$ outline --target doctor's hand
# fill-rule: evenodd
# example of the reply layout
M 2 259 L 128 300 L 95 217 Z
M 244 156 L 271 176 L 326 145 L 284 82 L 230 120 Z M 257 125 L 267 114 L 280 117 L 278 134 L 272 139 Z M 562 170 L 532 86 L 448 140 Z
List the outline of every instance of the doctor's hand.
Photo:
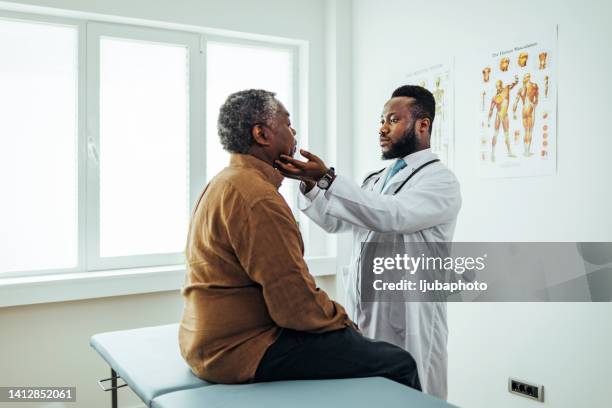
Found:
M 307 182 L 315 182 L 322 178 L 329 170 L 323 161 L 317 156 L 303 149 L 299 149 L 301 154 L 309 160 L 306 162 L 301 161 L 286 155 L 281 155 L 280 160 L 276 160 L 275 163 L 280 172 L 286 177 L 301 180 Z

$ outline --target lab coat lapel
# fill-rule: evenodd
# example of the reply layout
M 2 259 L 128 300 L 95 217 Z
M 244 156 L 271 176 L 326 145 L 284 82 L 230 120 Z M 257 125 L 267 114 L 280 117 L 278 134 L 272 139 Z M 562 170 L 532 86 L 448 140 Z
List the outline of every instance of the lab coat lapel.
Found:
M 392 194 L 396 186 L 407 177 L 408 177 L 411 172 L 411 166 L 407 166 L 401 170 L 396 173 L 391 179 L 387 181 L 386 185 L 382 191 L 382 194 L 386 195 L 388 194 Z M 387 170 L 390 171 L 390 169 Z
M 402 182 L 414 172 L 419 167 L 429 161 L 439 157 L 429 149 L 428 149 L 411 154 L 403 158 L 406 162 L 407 166 L 394 175 L 386 184 L 383 190 L 378 190 L 384 194 L 392 194 L 399 185 Z M 388 166 L 384 173 L 385 178 L 388 171 L 390 171 L 391 166 Z M 379 183 L 384 180 L 382 177 Z
M 378 180 L 374 186 L 372 190 L 378 193 L 382 193 L 383 186 L 385 183 L 386 178 L 389 171 L 391 170 L 392 164 L 388 166 L 387 166 L 383 172 L 381 174 Z

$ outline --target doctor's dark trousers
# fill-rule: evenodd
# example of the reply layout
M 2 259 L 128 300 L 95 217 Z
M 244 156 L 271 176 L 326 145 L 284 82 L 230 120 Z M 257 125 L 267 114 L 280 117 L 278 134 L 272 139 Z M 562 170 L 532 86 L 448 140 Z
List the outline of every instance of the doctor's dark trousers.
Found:
M 309 333 L 283 328 L 279 337 L 267 350 L 259 364 L 252 382 L 260 382 L 286 380 L 354 378 L 382 376 L 420 391 L 421 387 L 415 361 L 409 352 L 389 343 L 366 338 L 351 327 L 323 333 Z

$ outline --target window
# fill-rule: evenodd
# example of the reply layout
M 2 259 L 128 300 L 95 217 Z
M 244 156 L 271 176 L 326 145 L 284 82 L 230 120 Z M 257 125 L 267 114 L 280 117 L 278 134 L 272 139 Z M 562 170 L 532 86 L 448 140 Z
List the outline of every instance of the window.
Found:
M 89 23 L 87 37 L 88 63 L 88 118 L 90 157 L 88 184 L 88 269 L 101 269 L 121 267 L 146 266 L 181 263 L 186 237 L 190 203 L 190 144 L 190 134 L 201 135 L 193 124 L 201 123 L 204 119 L 190 113 L 191 105 L 198 106 L 198 99 L 203 99 L 204 91 L 190 81 L 190 74 L 201 70 L 198 35 L 194 34 L 96 23 Z
M 229 154 L 223 150 L 217 135 L 217 120 L 220 107 L 230 94 L 237 91 L 247 89 L 265 89 L 276 93 L 276 98 L 282 102 L 291 116 L 292 125 L 296 127 L 297 113 L 294 108 L 294 81 L 293 77 L 294 59 L 292 49 L 278 47 L 274 48 L 255 45 L 248 45 L 233 43 L 210 41 L 207 45 L 207 135 L 207 167 L 206 172 L 208 180 L 226 166 L 229 160 Z M 279 190 L 295 213 L 295 183 L 284 182 Z
M 100 257 L 180 252 L 185 235 L 185 216 L 188 210 L 188 69 L 187 48 L 164 44 L 146 43 L 114 38 L 101 38 L 100 49 Z
M 0 19 L 0 185 L 3 193 L 0 202 L 0 271 L 45 270 L 76 267 L 78 246 L 77 149 L 78 123 L 77 91 L 78 73 L 77 61 L 78 35 L 76 27 L 56 24 Z
M 263 88 L 274 91 L 292 114 L 292 121 L 297 127 L 296 47 L 215 37 L 210 43 L 202 34 L 123 25 L 5 14 L 0 16 L 0 111 L 2 115 L 0 122 L 0 175 L 4 198 L 0 202 L 0 274 L 4 276 L 171 265 L 182 263 L 190 212 L 207 180 L 227 164 L 227 154 L 221 150 L 216 131 L 217 114 L 221 104 L 230 93 L 247 88 Z M 282 192 L 291 204 L 295 195 L 286 182 Z M 246 70 L 244 59 L 250 61 Z

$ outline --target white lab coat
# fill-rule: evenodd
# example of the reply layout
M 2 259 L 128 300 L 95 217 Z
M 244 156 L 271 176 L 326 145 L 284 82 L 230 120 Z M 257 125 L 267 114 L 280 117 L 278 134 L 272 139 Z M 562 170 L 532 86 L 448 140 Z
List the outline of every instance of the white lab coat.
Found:
M 372 174 L 360 187 L 339 173 L 328 191 L 323 191 L 315 187 L 306 195 L 299 193 L 298 206 L 306 215 L 329 233 L 351 231 L 353 235 L 353 251 L 348 276 L 344 277 L 344 285 L 347 291 L 346 302 L 347 311 L 366 336 L 395 344 L 410 352 L 416 361 L 421 384 L 424 392 L 443 399 L 447 398 L 447 312 L 445 303 L 428 302 L 360 302 L 360 285 L 358 268 L 362 242 L 437 242 L 451 242 L 461 202 L 459 184 L 453 173 L 441 161 L 430 164 L 414 175 L 394 197 L 393 192 L 419 166 L 438 157 L 429 148 L 403 157 L 408 166 L 397 173 L 381 188 L 394 162 L 381 172 Z

